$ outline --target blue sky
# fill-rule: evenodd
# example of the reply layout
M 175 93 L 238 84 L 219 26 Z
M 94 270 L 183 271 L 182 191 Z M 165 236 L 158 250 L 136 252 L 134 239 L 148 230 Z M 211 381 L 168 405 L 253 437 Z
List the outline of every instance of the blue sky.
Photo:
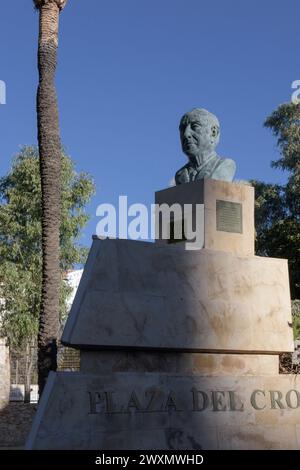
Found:
M 290 101 L 292 81 L 300 79 L 300 67 L 298 46 L 300 5 L 297 0 L 213 0 L 109 0 L 69 0 L 68 5 L 61 15 L 59 59 L 57 78 L 62 140 L 78 169 L 91 173 L 95 180 L 97 193 L 88 209 L 92 217 L 82 237 L 82 242 L 89 246 L 98 220 L 95 215 L 97 205 L 104 202 L 116 204 L 120 195 L 128 195 L 129 203 L 139 202 L 149 205 L 154 201 L 154 191 L 167 187 L 176 170 L 186 162 L 180 148 L 178 130 L 179 119 L 184 112 L 196 106 L 207 108 L 218 116 L 221 122 L 221 141 L 217 151 L 220 155 L 233 158 L 237 161 L 237 179 L 259 179 L 276 182 L 284 181 L 285 174 L 270 168 L 270 162 L 277 154 L 274 137 L 263 126 L 264 118 L 281 103 Z M 5 80 L 7 87 L 7 104 L 0 107 L 1 138 L 0 143 L 0 175 L 9 171 L 12 156 L 16 154 L 20 145 L 36 143 L 35 97 L 37 81 L 36 57 L 38 26 L 38 15 L 33 9 L 31 0 L 19 0 L 15 2 L 2 2 L 0 33 L 1 54 L 0 80 Z

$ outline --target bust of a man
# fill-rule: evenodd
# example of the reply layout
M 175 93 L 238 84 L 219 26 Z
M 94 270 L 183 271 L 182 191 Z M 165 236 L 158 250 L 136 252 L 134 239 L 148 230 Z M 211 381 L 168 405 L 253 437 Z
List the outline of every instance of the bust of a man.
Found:
M 236 163 L 231 159 L 223 159 L 218 156 L 215 149 L 219 142 L 220 134 L 220 125 L 217 117 L 205 109 L 196 108 L 182 116 L 179 128 L 182 147 L 183 152 L 187 155 L 189 161 L 186 165 L 176 172 L 175 179 L 176 185 L 190 182 L 206 178 L 232 182 L 236 169 Z

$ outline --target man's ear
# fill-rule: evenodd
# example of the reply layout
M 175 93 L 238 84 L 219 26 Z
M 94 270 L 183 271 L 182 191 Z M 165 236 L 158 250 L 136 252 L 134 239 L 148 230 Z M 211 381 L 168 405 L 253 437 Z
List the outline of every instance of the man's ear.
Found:
M 214 125 L 213 125 L 211 129 L 212 135 L 214 138 L 218 136 L 219 134 L 219 130 L 218 126 Z
M 217 146 L 219 141 L 220 130 L 219 126 L 215 125 L 214 124 L 211 128 L 211 144 Z

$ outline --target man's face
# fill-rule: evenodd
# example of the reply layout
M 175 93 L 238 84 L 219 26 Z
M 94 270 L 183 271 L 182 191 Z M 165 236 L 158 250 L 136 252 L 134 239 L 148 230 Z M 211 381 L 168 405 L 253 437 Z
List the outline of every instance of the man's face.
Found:
M 213 151 L 215 147 L 215 143 L 212 134 L 212 128 L 210 124 L 205 117 L 201 117 L 201 115 L 192 114 L 190 115 L 185 115 L 180 125 L 180 133 L 182 148 L 183 152 L 188 156 L 193 157 L 205 152 Z

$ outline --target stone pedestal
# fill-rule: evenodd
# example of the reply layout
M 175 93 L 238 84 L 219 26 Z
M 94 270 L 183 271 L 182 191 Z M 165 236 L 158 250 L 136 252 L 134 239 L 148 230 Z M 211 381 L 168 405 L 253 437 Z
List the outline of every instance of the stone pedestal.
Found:
M 205 241 L 203 250 L 189 252 L 183 249 L 184 241 L 174 244 L 161 240 L 156 243 L 122 240 L 94 240 L 75 300 L 62 337 L 63 344 L 81 349 L 81 369 L 79 373 L 63 372 L 50 375 L 27 444 L 27 448 L 42 449 L 261 449 L 299 448 L 300 444 L 300 387 L 298 377 L 279 375 L 278 353 L 293 351 L 288 273 L 286 260 L 254 257 L 253 191 L 252 187 L 217 181 L 207 180 L 156 192 L 156 203 L 205 203 Z
M 277 353 L 292 350 L 291 310 L 289 297 L 287 264 L 285 260 L 267 258 L 234 256 L 230 253 L 204 249 L 195 252 L 182 250 L 175 245 L 157 246 L 153 243 L 127 240 L 104 240 L 94 239 L 89 259 L 62 338 L 64 344 L 82 349 L 117 348 L 148 350 L 159 349 L 179 351 Z
M 254 256 L 254 188 L 250 186 L 208 179 L 198 181 L 173 187 L 155 193 L 155 204 L 166 204 L 170 207 L 174 204 L 179 204 L 182 208 L 182 213 L 184 205 L 188 204 L 192 205 L 192 213 L 194 217 L 196 204 L 204 204 L 204 248 L 210 250 L 223 251 L 242 256 Z M 175 221 L 179 222 L 176 218 L 175 213 Z M 158 240 L 161 244 L 163 240 Z M 169 243 L 165 241 L 162 243 Z

